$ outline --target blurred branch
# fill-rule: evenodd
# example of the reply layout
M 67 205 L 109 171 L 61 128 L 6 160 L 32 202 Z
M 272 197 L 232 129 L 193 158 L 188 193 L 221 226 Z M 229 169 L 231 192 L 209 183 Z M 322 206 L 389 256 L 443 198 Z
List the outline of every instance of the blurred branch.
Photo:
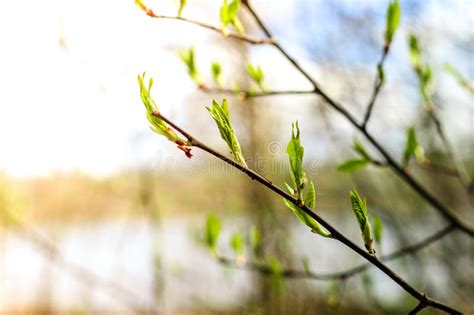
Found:
M 423 301 L 420 301 L 414 309 L 409 312 L 409 315 L 413 315 L 417 314 L 424 309 L 428 307 L 428 303 L 427 305 L 426 301 L 422 300 Z
M 383 66 L 389 51 L 389 46 L 384 46 L 382 56 L 380 60 L 377 65 L 377 74 L 374 82 L 374 86 L 373 90 L 372 95 L 368 104 L 364 119 L 362 124 L 362 128 L 365 129 L 370 118 L 377 98 L 382 87 L 384 83 L 384 70 Z
M 177 20 L 196 25 L 219 33 L 225 36 L 222 32 L 221 28 L 202 22 L 182 17 L 177 16 L 173 16 L 157 15 L 153 14 L 149 17 L 160 19 L 166 19 Z M 274 41 L 270 37 L 269 39 L 265 38 L 264 39 L 253 37 L 249 35 L 232 32 L 228 32 L 227 37 L 228 37 L 243 41 L 252 44 L 270 44 Z
M 323 281 L 344 280 L 356 275 L 366 270 L 373 265 L 370 263 L 365 263 L 341 272 L 325 273 L 315 273 L 309 270 L 304 270 L 286 269 L 282 270 L 280 275 L 287 278 L 296 278 L 318 280 Z M 430 236 L 414 244 L 402 248 L 390 254 L 384 255 L 379 257 L 379 260 L 385 262 L 395 260 L 404 256 L 414 254 L 448 235 L 456 229 L 453 225 L 449 225 Z M 270 275 L 274 273 L 273 269 L 269 266 L 265 264 L 251 261 L 240 264 L 236 259 L 220 256 L 215 257 L 219 263 L 229 267 L 255 271 L 259 272 L 265 275 Z
M 152 306 L 144 306 L 146 302 L 140 303 L 141 298 L 137 296 L 132 292 L 125 289 L 112 282 L 103 279 L 82 267 L 68 262 L 58 248 L 52 243 L 17 219 L 15 219 L 15 227 L 21 231 L 20 235 L 29 241 L 38 248 L 39 248 L 41 253 L 51 261 L 73 276 L 78 280 L 85 283 L 89 287 L 94 287 L 102 289 L 105 291 L 109 292 L 110 296 L 128 305 L 133 312 L 137 314 L 144 314 L 152 310 L 156 312 Z
M 320 96 L 327 104 L 342 115 L 357 129 L 363 134 L 366 138 L 378 151 L 385 159 L 390 168 L 407 184 L 440 213 L 445 219 L 470 236 L 474 238 L 474 229 L 462 221 L 449 209 L 445 206 L 433 195 L 424 188 L 417 180 L 404 170 L 392 156 L 388 152 L 366 129 L 363 125 L 358 123 L 352 114 L 351 114 L 340 104 L 334 100 L 320 88 L 318 83 L 299 64 L 295 59 L 291 57 L 285 49 L 278 42 L 253 8 L 248 0 L 242 2 L 246 7 L 266 36 L 273 39 L 272 45 L 283 54 L 288 61 L 313 85 L 315 94 Z
M 244 99 L 248 98 L 261 97 L 273 96 L 280 95 L 295 95 L 314 94 L 314 91 L 289 90 L 281 91 L 268 91 L 260 92 L 237 90 L 228 89 L 220 88 L 210 88 L 202 85 L 198 87 L 202 91 L 206 93 L 212 93 L 230 95 L 235 95 L 239 96 Z
M 270 181 L 254 171 L 235 161 L 224 156 L 192 136 L 173 122 L 158 112 L 153 111 L 152 115 L 162 120 L 184 136 L 187 140 L 190 146 L 196 147 L 212 155 L 234 167 L 246 174 L 253 180 L 255 180 L 266 187 L 292 203 L 320 224 L 331 233 L 330 237 L 339 241 L 356 253 L 364 258 L 371 264 L 375 266 L 389 277 L 408 293 L 415 298 L 421 301 L 426 299 L 427 303 L 431 306 L 452 314 L 462 314 L 461 312 L 452 307 L 428 297 L 409 284 L 374 255 L 369 253 L 351 241 L 330 224 L 321 217 L 315 213 L 307 206 L 302 204 L 294 197 L 275 185 Z

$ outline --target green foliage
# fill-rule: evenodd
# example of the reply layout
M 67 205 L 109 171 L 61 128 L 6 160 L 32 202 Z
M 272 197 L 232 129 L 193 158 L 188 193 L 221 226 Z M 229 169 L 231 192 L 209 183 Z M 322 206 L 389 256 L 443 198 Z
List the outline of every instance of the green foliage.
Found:
M 418 77 L 419 81 L 419 88 L 425 110 L 429 111 L 432 110 L 431 93 L 432 71 L 429 65 L 423 66 L 421 58 L 421 49 L 419 45 L 418 40 L 414 34 L 410 34 L 409 40 L 410 54 L 410 61 L 412 66 Z
M 244 157 L 242 153 L 241 148 L 232 126 L 230 119 L 228 104 L 227 100 L 223 98 L 222 105 L 219 105 L 214 99 L 211 107 L 206 107 L 210 114 L 216 123 L 220 132 L 221 137 L 227 144 L 232 154 L 237 162 L 246 167 L 247 167 Z
M 444 70 L 448 73 L 455 78 L 459 85 L 471 93 L 474 93 L 474 85 L 472 85 L 464 75 L 456 68 L 452 65 L 448 63 L 444 65 Z
M 188 73 L 191 78 L 196 84 L 200 85 L 203 83 L 196 65 L 195 60 L 195 52 L 193 47 L 190 47 L 190 48 L 183 50 L 179 52 L 179 56 L 186 66 L 188 71 Z
M 390 2 L 387 9 L 386 20 L 386 27 L 385 38 L 386 46 L 388 46 L 392 41 L 395 33 L 399 25 L 401 13 L 400 6 L 397 0 Z
M 242 256 L 244 253 L 245 246 L 244 237 L 239 233 L 234 233 L 231 238 L 230 244 L 232 249 L 237 256 Z
M 252 79 L 258 86 L 262 91 L 265 91 L 264 80 L 264 74 L 262 68 L 259 66 L 254 66 L 250 64 L 246 64 L 246 69 L 248 73 Z
M 287 199 L 283 199 L 286 206 L 296 215 L 299 220 L 310 228 L 312 232 L 325 237 L 330 237 L 331 235 L 320 226 L 318 222 L 301 209 L 300 207 L 306 205 L 309 209 L 314 209 L 316 205 L 316 197 L 315 188 L 312 180 L 311 180 L 303 200 L 303 196 L 304 190 L 308 181 L 304 172 L 302 164 L 303 162 L 304 149 L 300 141 L 300 132 L 298 122 L 292 125 L 292 135 L 286 149 L 289 157 L 289 162 L 290 172 L 294 187 L 290 186 L 287 182 L 285 185 L 291 195 L 295 197 L 301 203 L 297 205 Z
M 182 13 L 187 2 L 187 0 L 180 0 L 178 12 L 178 17 L 181 17 Z
M 373 223 L 374 238 L 376 243 L 380 245 L 382 240 L 383 232 L 383 226 L 381 218 L 377 215 L 378 216 L 374 216 Z
M 213 61 L 211 65 L 211 71 L 213 79 L 217 86 L 221 86 L 221 72 L 222 72 L 220 63 L 216 61 Z
M 356 137 L 354 140 L 353 149 L 362 157 L 366 160 L 370 161 L 371 159 L 371 158 L 366 149 L 362 144 Z
M 366 167 L 370 162 L 369 160 L 363 159 L 349 159 L 338 165 L 337 168 L 338 171 L 346 172 L 350 172 L 349 173 L 358 171 Z
M 416 135 L 416 132 L 414 127 L 409 127 L 406 131 L 406 141 L 405 148 L 403 156 L 403 166 L 406 167 L 408 166 L 412 157 L 413 157 L 418 161 L 422 161 L 426 158 L 424 156 L 424 152 L 423 148 L 419 145 Z
M 241 0 L 224 0 L 220 10 L 221 27 L 223 34 L 227 36 L 229 32 L 228 33 L 227 27 L 230 23 L 239 33 L 244 34 L 245 32 L 244 28 L 241 22 L 238 17 L 238 14 L 240 7 Z
M 374 254 L 375 252 L 372 245 L 373 241 L 371 228 L 368 216 L 366 201 L 362 199 L 354 187 L 349 195 L 350 195 L 351 204 L 353 212 L 354 213 L 362 233 L 362 237 L 366 248 L 370 254 Z
M 301 193 L 305 186 L 307 181 L 305 173 L 303 171 L 302 163 L 303 161 L 304 149 L 300 142 L 300 132 L 298 124 L 296 120 L 296 124 L 292 124 L 292 131 L 291 138 L 286 148 L 286 151 L 289 157 L 290 174 L 293 181 L 297 199 L 301 199 Z M 295 126 L 296 128 L 296 134 L 295 131 Z
M 205 237 L 206 243 L 209 249 L 215 254 L 216 254 L 217 250 L 217 244 L 218 240 L 221 230 L 221 223 L 220 221 L 214 213 L 212 213 L 208 215 L 205 228 Z
M 158 117 L 154 116 L 153 113 L 158 113 L 158 108 L 154 100 L 150 95 L 150 91 L 153 84 L 153 79 L 149 78 L 148 87 L 144 84 L 145 77 L 145 73 L 138 76 L 138 81 L 140 89 L 140 94 L 142 101 L 145 106 L 147 112 L 146 115 L 149 122 L 152 130 L 157 133 L 164 136 L 169 140 L 179 145 L 188 145 L 187 141 L 179 137 L 168 125 L 168 124 Z
M 260 256 L 261 249 L 262 243 L 262 236 L 260 231 L 255 225 L 250 231 L 250 243 L 254 256 L 256 257 Z
M 417 37 L 413 34 L 409 34 L 409 45 L 410 61 L 412 65 L 415 69 L 421 68 L 421 52 Z

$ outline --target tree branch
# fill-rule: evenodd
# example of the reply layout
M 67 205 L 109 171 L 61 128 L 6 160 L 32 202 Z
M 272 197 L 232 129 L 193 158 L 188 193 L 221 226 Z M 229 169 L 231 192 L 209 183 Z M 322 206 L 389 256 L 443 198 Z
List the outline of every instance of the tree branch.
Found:
M 474 238 L 474 228 L 470 227 L 463 222 L 450 210 L 445 206 L 433 195 L 426 190 L 423 186 L 401 167 L 379 142 L 360 124 L 356 120 L 347 110 L 334 100 L 320 88 L 318 83 L 301 67 L 295 59 L 291 57 L 273 36 L 270 31 L 265 25 L 248 0 L 242 2 L 254 18 L 262 30 L 268 37 L 273 39 L 272 45 L 282 53 L 286 58 L 313 86 L 315 90 L 315 94 L 320 95 L 327 104 L 342 115 L 357 129 L 363 134 L 366 138 L 379 152 L 385 159 L 389 166 L 398 176 L 441 214 L 445 219 L 470 236 Z
M 202 91 L 206 93 L 212 93 L 228 95 L 236 95 L 241 97 L 245 99 L 248 98 L 265 97 L 269 96 L 288 95 L 303 95 L 314 94 L 314 90 L 309 91 L 295 90 L 270 91 L 257 92 L 241 90 L 236 90 L 221 88 L 210 88 L 202 85 L 198 87 Z
M 331 237 L 339 241 L 367 260 L 369 262 L 375 266 L 389 277 L 403 289 L 412 296 L 420 301 L 426 298 L 430 305 L 446 312 L 454 314 L 463 314 L 454 308 L 426 296 L 408 283 L 376 257 L 355 244 L 341 233 L 325 220 L 305 205 L 298 207 L 322 226 L 331 233 Z M 297 206 L 299 201 L 274 184 L 269 180 L 252 170 L 221 154 L 197 139 L 160 113 L 155 111 L 152 115 L 164 121 L 181 134 L 187 139 L 191 146 L 197 147 L 236 168 L 249 176 L 253 180 L 257 181 L 266 187 Z

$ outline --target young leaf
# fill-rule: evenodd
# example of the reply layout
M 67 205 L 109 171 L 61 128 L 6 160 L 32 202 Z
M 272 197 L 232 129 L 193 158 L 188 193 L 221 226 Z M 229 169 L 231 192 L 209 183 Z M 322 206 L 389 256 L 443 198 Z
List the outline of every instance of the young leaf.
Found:
M 399 4 L 397 0 L 390 2 L 387 9 L 386 22 L 385 42 L 387 47 L 392 41 L 395 33 L 399 25 L 401 12 Z
M 227 100 L 223 98 L 222 105 L 219 105 L 214 99 L 211 107 L 206 107 L 212 117 L 216 123 L 222 138 L 227 144 L 232 154 L 237 162 L 246 167 L 247 167 L 244 157 L 242 153 L 240 145 L 234 131 L 231 123 Z
M 474 85 L 468 81 L 468 79 L 457 69 L 452 65 L 448 63 L 444 65 L 444 70 L 455 78 L 459 85 L 464 88 L 471 93 L 474 93 Z
M 383 226 L 381 218 L 379 216 L 375 216 L 373 220 L 373 224 L 374 236 L 375 242 L 380 245 L 382 240 L 383 232 Z
M 413 34 L 410 34 L 409 39 L 410 63 L 411 61 L 412 66 L 415 70 L 420 69 L 421 71 L 421 51 L 419 46 L 417 37 Z
M 211 71 L 213 78 L 213 79 L 217 86 L 221 87 L 221 66 L 219 62 L 215 61 L 214 61 L 211 66 Z
M 153 114 L 158 112 L 158 108 L 154 100 L 150 95 L 150 91 L 154 80 L 150 79 L 147 87 L 144 82 L 145 77 L 145 73 L 142 74 L 138 76 L 138 81 L 140 89 L 140 94 L 142 101 L 145 106 L 146 110 L 146 116 L 150 124 L 152 131 L 164 136 L 169 140 L 177 144 L 179 149 L 185 152 L 186 156 L 190 159 L 192 157 L 190 145 L 191 145 L 187 140 L 183 139 L 177 135 L 175 131 L 168 126 L 168 124 L 158 117 Z
M 215 254 L 217 250 L 217 242 L 220 234 L 221 228 L 221 223 L 220 221 L 214 213 L 211 213 L 208 217 L 206 223 L 206 228 L 205 233 L 206 243 L 209 249 Z
M 180 0 L 180 2 L 178 12 L 178 17 L 181 17 L 182 13 L 187 2 L 187 0 Z
M 230 24 L 240 33 L 243 34 L 245 33 L 243 26 L 238 17 L 238 13 L 240 6 L 240 0 L 230 0 L 230 4 L 227 0 L 224 0 L 220 10 L 221 27 L 223 34 L 227 36 L 228 34 L 227 26 Z
M 238 256 L 242 256 L 244 252 L 244 247 L 245 245 L 243 236 L 239 233 L 236 233 L 232 235 L 231 240 L 231 247 L 236 255 Z
M 315 208 L 316 202 L 316 197 L 315 188 L 312 180 L 311 179 L 305 198 L 305 203 L 308 208 L 313 209 Z
M 337 168 L 338 171 L 347 172 L 355 172 L 360 170 L 366 167 L 370 162 L 369 160 L 363 159 L 350 159 L 338 165 Z
M 200 85 L 203 83 L 196 65 L 195 60 L 195 55 L 194 48 L 192 47 L 187 49 L 186 49 L 179 52 L 179 55 L 181 59 L 185 64 L 188 70 L 188 73 L 191 78 L 196 84 Z
M 360 141 L 356 138 L 354 140 L 353 149 L 364 159 L 369 161 L 372 160 L 372 159 L 365 148 Z
M 405 149 L 403 157 L 403 167 L 407 167 L 412 157 L 414 156 L 417 161 L 422 161 L 425 159 L 424 152 L 423 148 L 419 145 L 416 135 L 415 128 L 413 127 L 409 127 L 406 131 L 406 140 Z
M 152 17 L 156 17 L 156 16 L 152 10 L 146 6 L 142 0 L 135 0 L 135 4 L 141 9 L 149 16 Z
M 262 236 L 260 231 L 255 225 L 250 231 L 250 244 L 252 248 L 253 253 L 255 257 L 259 257 L 261 254 Z
M 248 73 L 252 79 L 259 87 L 263 92 L 265 90 L 264 83 L 264 74 L 262 68 L 259 66 L 254 66 L 250 64 L 247 64 L 246 67 Z
M 355 188 L 349 193 L 350 197 L 352 209 L 355 215 L 362 233 L 362 237 L 366 248 L 370 254 L 374 254 L 375 252 L 372 245 L 373 242 L 372 233 L 367 211 L 366 201 L 362 199 L 358 193 Z
M 324 237 L 331 237 L 331 234 L 325 231 L 319 224 L 319 223 L 302 210 L 296 205 L 286 199 L 282 199 L 287 207 L 291 210 L 292 210 L 299 220 L 310 228 L 312 232 L 320 235 Z
M 289 157 L 290 174 L 293 180 L 294 185 L 297 195 L 297 199 L 301 199 L 301 191 L 303 190 L 305 182 L 305 175 L 303 172 L 302 166 L 304 151 L 304 149 L 300 142 L 300 132 L 297 120 L 296 124 L 292 124 L 292 132 L 291 139 L 288 144 L 286 148 L 287 153 Z M 296 128 L 296 134 L 295 131 L 295 126 Z

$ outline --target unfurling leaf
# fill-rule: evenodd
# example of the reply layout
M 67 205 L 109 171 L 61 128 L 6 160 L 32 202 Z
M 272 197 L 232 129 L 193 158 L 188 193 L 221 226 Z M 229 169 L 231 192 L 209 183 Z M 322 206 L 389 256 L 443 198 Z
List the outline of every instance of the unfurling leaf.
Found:
M 364 244 L 366 248 L 370 254 L 375 254 L 372 244 L 373 242 L 372 233 L 367 211 L 366 201 L 362 199 L 358 193 L 355 188 L 349 193 L 350 197 L 352 209 L 355 215 L 361 231 Z
M 360 141 L 356 138 L 354 140 L 353 148 L 363 159 L 371 161 L 372 159 L 365 148 Z
M 265 91 L 264 80 L 264 74 L 262 68 L 259 66 L 254 66 L 250 64 L 247 64 L 246 68 L 248 73 L 252 79 L 258 86 L 262 91 Z
M 215 61 L 214 61 L 211 66 L 211 71 L 213 78 L 213 79 L 217 86 L 221 87 L 221 66 L 219 62 Z
M 187 0 L 180 0 L 178 12 L 178 17 L 181 17 L 182 13 L 187 2 Z
M 383 232 L 383 226 L 381 218 L 379 216 L 375 216 L 373 220 L 373 226 L 375 242 L 380 245 L 382 240 Z
M 138 76 L 138 81 L 140 89 L 140 94 L 142 101 L 145 106 L 146 110 L 146 116 L 150 124 L 152 131 L 164 136 L 169 140 L 177 144 L 179 149 L 185 152 L 186 156 L 190 159 L 192 156 L 190 147 L 191 145 L 187 140 L 183 139 L 177 135 L 175 131 L 169 127 L 167 123 L 160 118 L 154 115 L 158 112 L 158 107 L 153 99 L 150 95 L 150 91 L 153 84 L 153 79 L 150 79 L 147 87 L 144 82 L 145 77 L 145 73 Z
M 413 157 L 418 161 L 422 162 L 421 161 L 425 160 L 424 152 L 423 148 L 419 145 L 416 135 L 415 129 L 416 128 L 412 127 L 406 129 L 406 140 L 405 149 L 403 157 L 403 166 L 406 167 L 408 166 L 412 157 Z
M 410 61 L 414 69 L 421 69 L 421 52 L 418 41 L 417 37 L 413 34 L 410 34 L 409 39 L 409 43 Z
M 149 16 L 152 17 L 156 17 L 156 16 L 152 10 L 146 6 L 142 0 L 135 0 L 135 4 L 141 9 Z
M 311 179 L 305 198 L 305 204 L 308 208 L 313 209 L 315 208 L 316 202 L 316 197 L 315 188 L 312 180 Z
M 303 161 L 304 149 L 300 142 L 300 132 L 297 120 L 296 124 L 292 124 L 292 132 L 291 139 L 288 144 L 286 148 L 287 153 L 289 157 L 290 174 L 292 178 L 294 185 L 297 199 L 301 199 L 301 193 L 304 188 L 306 181 L 305 173 L 303 171 L 302 163 Z M 296 126 L 296 132 L 294 131 Z
M 179 55 L 181 59 L 185 64 L 187 68 L 188 72 L 189 75 L 194 82 L 199 85 L 202 85 L 203 83 L 196 65 L 195 60 L 195 52 L 193 47 L 186 49 L 179 52 Z
M 206 227 L 205 234 L 206 244 L 213 254 L 217 254 L 217 244 L 218 240 L 221 230 L 221 223 L 220 221 L 214 213 L 211 213 L 208 217 L 206 223 Z
M 244 254 L 244 250 L 245 244 L 243 236 L 239 233 L 236 233 L 232 235 L 231 240 L 231 247 L 234 252 L 236 255 L 237 256 L 241 256 Z
M 386 29 L 385 36 L 386 48 L 392 41 L 395 33 L 399 25 L 401 13 L 400 6 L 397 0 L 390 2 L 387 9 L 386 20 Z
M 343 172 L 355 172 L 360 170 L 366 167 L 370 162 L 369 160 L 363 159 L 351 159 L 342 163 L 337 166 L 337 170 Z
M 240 145 L 234 131 L 231 123 L 228 105 L 227 100 L 223 98 L 222 105 L 219 105 L 214 99 L 211 107 L 206 107 L 206 108 L 216 123 L 222 138 L 227 144 L 232 154 L 237 162 L 246 167 L 247 167 L 244 157 L 242 153 Z
M 324 230 L 319 224 L 316 220 L 311 217 L 305 212 L 296 205 L 286 199 L 282 199 L 287 207 L 291 210 L 292 210 L 299 220 L 310 228 L 313 233 L 318 234 L 324 237 L 331 237 L 331 234 Z
M 223 34 L 227 36 L 228 34 L 227 25 L 231 24 L 239 33 L 244 34 L 245 32 L 244 28 L 238 17 L 238 12 L 240 8 L 241 0 L 230 0 L 230 3 L 228 0 L 224 0 L 220 10 L 221 27 Z

